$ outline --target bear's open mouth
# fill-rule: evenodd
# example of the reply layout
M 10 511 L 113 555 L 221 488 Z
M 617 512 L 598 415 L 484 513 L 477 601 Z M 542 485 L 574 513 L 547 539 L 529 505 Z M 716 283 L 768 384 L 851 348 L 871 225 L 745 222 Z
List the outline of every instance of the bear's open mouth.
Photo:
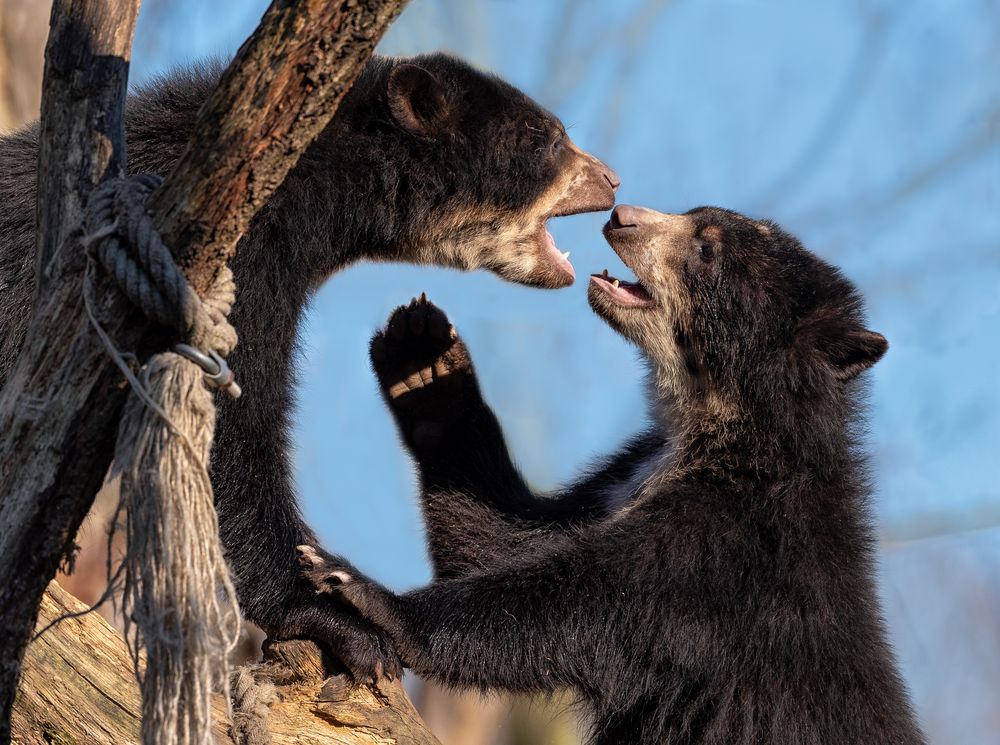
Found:
M 548 221 L 554 218 L 604 211 L 614 204 L 613 192 L 610 198 L 610 205 L 605 201 L 597 201 L 590 199 L 582 201 L 572 200 L 563 200 L 550 212 L 542 217 L 538 230 L 538 241 L 550 266 L 561 280 L 571 285 L 575 280 L 575 270 L 569 260 L 570 251 L 560 251 L 547 225 Z
M 567 279 L 570 285 L 575 280 L 575 271 L 569 260 L 570 251 L 561 252 L 555 242 L 554 238 L 547 228 L 544 221 L 541 227 L 542 237 L 539 239 L 542 244 L 545 255 L 552 267 L 558 274 Z
M 655 301 L 646 288 L 639 282 L 630 282 L 618 279 L 608 274 L 608 270 L 606 269 L 600 274 L 592 274 L 589 282 L 598 289 L 605 293 L 608 298 L 617 304 L 624 307 L 639 308 L 648 308 L 655 305 Z

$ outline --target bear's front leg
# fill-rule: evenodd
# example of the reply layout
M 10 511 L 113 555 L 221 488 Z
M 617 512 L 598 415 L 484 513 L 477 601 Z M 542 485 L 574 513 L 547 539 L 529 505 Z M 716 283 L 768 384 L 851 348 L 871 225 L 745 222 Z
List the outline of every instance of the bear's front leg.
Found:
M 385 630 L 406 666 L 421 675 L 429 676 L 446 685 L 466 686 L 526 693 L 549 692 L 564 687 L 594 683 L 613 669 L 620 675 L 625 669 L 619 656 L 624 647 L 617 633 L 631 623 L 607 623 L 605 606 L 595 602 L 594 586 L 609 590 L 595 594 L 597 598 L 610 594 L 613 600 L 621 594 L 620 561 L 600 568 L 571 546 L 563 546 L 509 566 L 471 575 L 438 581 L 425 588 L 398 595 L 340 564 L 327 562 L 305 545 L 298 548 L 302 570 L 319 592 L 337 597 L 357 609 L 361 616 Z
M 406 443 L 419 466 L 425 502 L 434 495 L 460 492 L 479 500 L 520 506 L 533 498 L 510 458 L 499 422 L 482 397 L 468 350 L 443 311 L 422 296 L 408 305 L 397 308 L 390 317 L 384 330 L 375 335 L 371 343 L 371 360 L 384 397 Z
M 269 629 L 268 636 L 275 640 L 310 639 L 324 645 L 340 660 L 357 683 L 370 684 L 384 676 L 392 679 L 401 676 L 403 665 L 389 637 L 384 630 L 364 617 L 352 606 L 333 593 L 319 591 L 315 578 L 306 572 L 296 578 L 298 602 L 284 607 L 280 627 Z M 311 562 L 317 566 L 339 567 L 355 576 L 362 576 L 349 563 L 330 554 L 320 548 L 309 546 Z M 298 567 L 305 566 L 299 550 Z
M 393 595 L 357 570 L 345 560 L 332 556 L 308 543 L 296 547 L 298 563 L 303 576 L 312 587 L 319 598 L 342 604 L 352 611 L 361 613 L 359 620 L 366 624 L 375 624 L 380 634 L 388 632 L 389 636 L 393 636 L 391 626 L 400 634 L 399 624 L 392 623 L 396 617 L 390 608 Z M 390 669 L 383 670 L 381 661 L 377 661 L 378 669 L 375 678 L 385 674 L 391 678 L 398 674 L 402 665 L 393 649 L 395 665 Z
M 392 313 L 384 329 L 371 342 L 371 360 L 386 402 L 407 445 L 419 467 L 422 503 L 436 577 L 453 576 L 494 564 L 498 557 L 516 555 L 526 535 L 522 521 L 531 519 L 540 507 L 511 461 L 498 420 L 482 398 L 468 350 L 443 311 L 422 296 Z

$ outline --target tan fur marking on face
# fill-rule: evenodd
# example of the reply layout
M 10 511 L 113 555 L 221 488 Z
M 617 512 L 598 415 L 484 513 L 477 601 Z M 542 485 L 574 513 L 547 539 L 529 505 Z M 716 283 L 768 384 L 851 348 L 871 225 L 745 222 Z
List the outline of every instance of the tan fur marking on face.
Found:
M 582 204 L 589 207 L 588 198 L 593 200 L 594 183 L 599 176 L 602 180 L 606 168 L 596 159 L 569 142 L 567 146 L 572 158 L 562 166 L 554 180 L 538 198 L 521 210 L 514 212 L 483 206 L 471 206 L 456 208 L 438 216 L 431 231 L 419 239 L 419 245 L 411 252 L 419 263 L 444 264 L 463 269 L 490 268 L 510 280 L 529 283 L 545 272 L 541 243 L 544 238 L 545 220 L 555 213 L 570 211 Z
M 568 141 L 566 146 L 572 155 L 569 165 L 561 169 L 559 174 L 550 186 L 541 194 L 539 198 L 526 209 L 523 214 L 539 220 L 558 210 L 560 206 L 569 205 L 590 182 L 592 178 L 592 171 L 600 165 L 596 158 L 580 150 L 572 141 Z
M 738 407 L 719 391 L 711 388 L 704 372 L 692 369 L 686 342 L 678 338 L 681 331 L 685 337 L 690 333 L 694 314 L 693 299 L 683 277 L 690 268 L 696 235 L 708 240 L 721 241 L 725 233 L 720 226 L 709 226 L 698 234 L 696 220 L 690 215 L 665 214 L 639 207 L 629 207 L 640 231 L 630 237 L 610 238 L 615 249 L 656 301 L 656 307 L 639 309 L 618 306 L 606 301 L 600 291 L 592 292 L 591 304 L 621 333 L 637 343 L 648 359 L 650 372 L 647 382 L 649 395 L 661 403 L 653 409 L 664 414 L 660 424 L 667 430 L 673 426 L 679 412 L 699 411 L 723 426 L 739 416 Z
M 417 253 L 417 260 L 422 263 L 435 264 L 447 264 L 462 269 L 473 269 L 488 265 L 499 244 L 508 245 L 507 250 L 515 250 L 516 244 L 524 242 L 526 249 L 531 243 L 531 237 L 521 220 L 511 220 L 509 214 L 484 206 L 464 206 L 449 211 L 438 216 L 434 230 L 421 238 Z
M 702 230 L 702 236 L 707 239 L 717 242 L 721 242 L 723 235 L 721 227 L 711 225 Z
M 602 308 L 624 335 L 635 340 L 651 362 L 650 392 L 659 400 L 693 400 L 697 390 L 697 383 L 687 366 L 684 354 L 675 337 L 676 327 L 685 328 L 692 312 L 690 296 L 680 277 L 696 232 L 696 224 L 691 216 L 661 213 L 647 208 L 630 207 L 639 216 L 641 233 L 635 238 L 616 247 L 624 262 L 633 269 L 637 277 L 658 303 L 656 310 L 640 310 L 607 306 Z
M 469 270 L 484 267 L 494 267 L 501 257 L 527 279 L 537 264 L 537 246 L 539 226 L 547 212 L 539 206 L 545 195 L 526 210 L 514 213 L 482 205 L 459 207 L 437 217 L 433 231 L 422 237 L 417 253 L 419 262 L 431 264 L 447 263 L 456 268 Z M 508 269 L 508 278 L 517 279 L 512 275 Z
M 655 250 L 652 254 L 654 268 L 651 280 L 657 294 L 662 296 L 662 305 L 669 310 L 669 323 L 658 343 L 657 360 L 660 366 L 657 378 L 657 384 L 661 397 L 680 397 L 689 401 L 694 395 L 697 385 L 685 361 L 685 354 L 675 339 L 675 330 L 678 325 L 683 329 L 688 327 L 688 320 L 693 312 L 691 298 L 688 290 L 681 280 L 680 272 L 686 263 L 686 256 L 691 250 L 697 227 L 693 219 L 686 215 L 664 215 L 662 222 L 664 229 L 657 234 Z
M 670 286 L 677 280 L 676 273 L 678 266 L 682 263 L 687 252 L 691 250 L 691 244 L 695 236 L 696 226 L 691 216 L 674 214 L 652 213 L 656 216 L 649 221 L 649 237 L 644 237 L 645 249 L 636 252 L 634 268 L 643 282 L 648 279 L 655 286 Z

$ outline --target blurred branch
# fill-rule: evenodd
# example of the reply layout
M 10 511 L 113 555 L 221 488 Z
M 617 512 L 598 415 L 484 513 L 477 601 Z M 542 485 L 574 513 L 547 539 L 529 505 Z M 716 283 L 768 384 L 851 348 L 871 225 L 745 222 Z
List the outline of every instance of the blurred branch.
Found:
M 39 112 L 42 73 L 43 51 L 46 39 L 49 4 L 46 0 L 3 0 L 0 4 L 0 130 L 14 129 L 37 117 Z
M 497 66 L 493 56 L 492 43 L 494 39 L 493 27 L 489 20 L 489 12 L 484 0 L 462 0 L 462 2 L 446 2 L 445 6 L 449 14 L 452 27 L 455 34 L 454 38 L 464 38 L 468 40 L 468 48 L 474 51 L 474 62 L 489 68 Z
M 986 504 L 981 511 L 975 511 L 968 513 L 939 513 L 892 526 L 883 535 L 881 541 L 883 551 L 891 550 L 919 542 L 952 536 L 958 536 L 1000 530 L 1000 510 L 994 505 Z
M 647 45 L 648 37 L 656 30 L 658 18 L 667 10 L 674 0 L 648 0 L 622 31 L 622 51 L 613 77 L 615 81 L 630 80 L 643 58 L 642 54 Z M 626 100 L 632 86 L 615 84 L 612 88 L 604 108 L 604 116 L 601 122 L 597 139 L 600 152 L 607 153 L 611 151 L 617 141 L 623 114 L 626 110 Z M 594 48 L 589 54 L 595 56 L 598 50 Z
M 895 183 L 886 187 L 855 195 L 837 202 L 832 202 L 787 219 L 788 224 L 794 224 L 800 232 L 817 231 L 839 222 L 847 215 L 851 216 L 852 223 L 859 224 L 863 221 L 884 214 L 917 194 L 938 184 L 944 179 L 1000 144 L 1000 109 L 989 112 L 982 124 L 936 157 L 915 167 Z
M 759 214 L 771 214 L 777 206 L 787 199 L 790 191 L 799 189 L 819 171 L 818 166 L 831 155 L 875 77 L 888 49 L 887 38 L 888 25 L 886 11 L 879 9 L 870 16 L 865 26 L 865 32 L 858 50 L 828 108 L 815 130 L 789 164 L 769 185 L 761 189 L 761 194 L 755 201 L 758 206 L 754 210 Z M 899 13 L 903 13 L 909 5 L 901 4 Z
M 544 104 L 556 110 L 575 94 L 583 83 L 590 78 L 594 62 L 602 58 L 601 51 L 609 48 L 609 35 L 614 35 L 614 47 L 620 51 L 621 57 L 617 66 L 619 79 L 624 70 L 633 68 L 643 50 L 647 38 L 655 29 L 659 18 L 676 0 L 645 0 L 630 16 L 626 24 L 616 31 L 601 27 L 588 39 L 574 44 L 576 20 L 585 15 L 584 4 L 579 0 L 565 0 L 563 15 L 566 22 L 553 24 L 553 32 L 546 74 L 547 86 L 543 88 L 539 97 Z M 616 86 L 612 95 L 621 95 L 623 86 Z
M 553 109 L 557 109 L 568 97 L 568 89 L 575 86 L 571 81 L 577 72 L 576 56 L 572 53 L 573 41 L 577 31 L 578 21 L 581 16 L 580 9 L 580 0 L 562 0 L 560 8 L 554 16 L 562 22 L 553 23 L 547 50 L 547 60 L 543 70 L 544 81 L 540 89 L 540 98 L 545 104 Z

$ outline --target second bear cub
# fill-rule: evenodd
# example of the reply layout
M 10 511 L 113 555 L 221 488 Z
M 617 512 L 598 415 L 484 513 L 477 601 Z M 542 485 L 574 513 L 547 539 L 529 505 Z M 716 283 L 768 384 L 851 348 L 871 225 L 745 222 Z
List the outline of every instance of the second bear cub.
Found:
M 574 688 L 593 715 L 594 743 L 916 744 L 923 742 L 889 649 L 875 591 L 868 483 L 859 446 L 861 373 L 879 360 L 888 347 L 883 337 L 865 328 L 858 292 L 842 275 L 777 226 L 712 207 L 674 216 L 619 205 L 605 228 L 605 237 L 639 281 L 622 281 L 605 274 L 592 276 L 588 299 L 595 312 L 642 351 L 649 363 L 655 424 L 599 469 L 558 495 L 533 495 L 510 461 L 497 420 L 481 399 L 466 349 L 442 313 L 422 300 L 396 312 L 372 346 L 372 357 L 389 405 L 418 464 L 438 581 L 426 588 L 397 596 L 345 566 L 331 566 L 308 547 L 300 547 L 301 560 L 317 589 L 337 594 L 387 631 L 406 665 L 445 684 L 522 692 Z

